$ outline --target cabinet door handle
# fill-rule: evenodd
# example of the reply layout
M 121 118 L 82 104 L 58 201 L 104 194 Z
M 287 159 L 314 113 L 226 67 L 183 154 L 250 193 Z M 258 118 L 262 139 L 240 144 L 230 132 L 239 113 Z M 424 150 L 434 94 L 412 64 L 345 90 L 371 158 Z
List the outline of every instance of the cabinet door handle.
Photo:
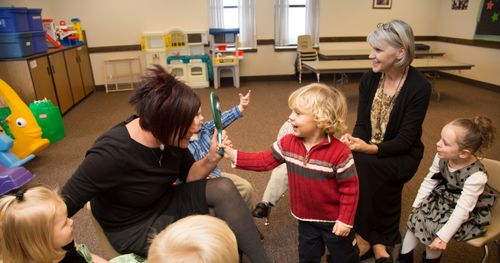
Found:
M 55 67 L 52 65 L 51 64 L 52 74 L 53 74 L 57 73 L 55 71 Z

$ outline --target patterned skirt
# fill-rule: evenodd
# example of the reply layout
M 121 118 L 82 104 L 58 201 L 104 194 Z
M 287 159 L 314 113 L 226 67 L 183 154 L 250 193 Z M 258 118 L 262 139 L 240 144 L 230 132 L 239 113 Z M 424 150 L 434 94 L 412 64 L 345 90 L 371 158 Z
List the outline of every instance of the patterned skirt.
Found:
M 436 187 L 426 199 L 422 201 L 420 206 L 412 211 L 407 222 L 407 226 L 423 244 L 430 245 L 436 237 L 436 233 L 440 230 L 449 219 L 455 207 L 460 194 L 454 194 L 447 191 L 443 185 Z M 467 221 L 462 224 L 453 237 L 456 241 L 463 241 L 483 235 L 485 232 L 485 226 L 489 224 L 491 218 L 489 205 L 482 206 L 478 199 L 478 203 L 470 215 Z

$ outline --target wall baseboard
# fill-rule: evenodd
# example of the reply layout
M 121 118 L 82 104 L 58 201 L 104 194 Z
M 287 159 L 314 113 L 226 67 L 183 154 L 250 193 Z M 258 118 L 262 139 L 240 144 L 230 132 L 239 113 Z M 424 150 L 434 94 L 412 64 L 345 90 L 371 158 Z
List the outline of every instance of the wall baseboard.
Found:
M 464 83 L 470 85 L 496 92 L 500 92 L 500 86 L 488 83 L 459 76 L 444 72 L 439 72 L 439 75 L 443 78 L 449 79 Z M 293 74 L 289 74 L 285 75 L 274 75 L 252 76 L 241 76 L 239 80 L 243 82 L 248 81 L 283 81 L 294 80 L 298 81 L 297 75 Z M 333 79 L 333 74 L 322 74 L 322 80 L 327 80 L 328 85 Z M 361 77 L 362 73 L 350 73 L 348 77 L 352 80 L 357 80 Z M 315 76 L 312 74 L 303 74 L 303 80 L 311 81 L 315 81 Z M 95 87 L 96 91 L 105 91 L 105 85 L 96 85 Z M 228 77 L 229 78 L 224 78 L 220 81 L 229 83 L 232 82 L 232 79 Z
M 500 92 L 500 86 L 498 85 L 493 84 L 476 80 L 467 78 L 465 77 L 455 75 L 450 73 L 444 72 L 439 72 L 439 75 L 443 77 L 461 82 L 467 84 L 475 86 L 492 91 L 499 92 Z

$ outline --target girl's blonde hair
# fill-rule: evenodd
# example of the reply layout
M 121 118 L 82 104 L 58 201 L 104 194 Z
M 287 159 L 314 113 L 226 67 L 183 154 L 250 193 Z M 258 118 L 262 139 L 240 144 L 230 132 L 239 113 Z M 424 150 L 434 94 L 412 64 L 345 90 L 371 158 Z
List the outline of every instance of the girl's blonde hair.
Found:
M 291 94 L 288 100 L 288 107 L 293 110 L 296 109 L 305 113 L 311 113 L 318 127 L 325 133 L 333 135 L 334 134 L 346 130 L 347 126 L 345 122 L 347 111 L 347 104 L 346 99 L 342 92 L 335 88 L 323 84 L 313 83 L 300 88 Z
M 63 199 L 59 196 L 55 190 L 51 190 L 43 186 L 39 186 L 24 190 L 19 190 L 15 195 L 5 195 L 0 200 L 0 258 L 4 263 L 27 262 L 51 262 L 64 259 L 65 251 L 59 248 L 53 248 L 53 236 L 55 215 L 58 202 L 63 202 Z
M 206 215 L 193 215 L 181 219 L 171 224 L 157 236 L 153 240 L 148 252 L 148 263 L 178 263 L 187 262 L 210 263 L 235 263 L 239 262 L 239 257 L 235 235 L 224 221 L 215 217 Z
M 460 148 L 469 150 L 472 154 L 479 153 L 488 148 L 492 143 L 494 139 L 496 130 L 492 125 L 492 121 L 488 118 L 483 116 L 478 116 L 471 118 L 462 118 L 456 119 L 449 124 L 461 128 L 465 131 L 464 132 L 461 137 L 459 137 L 457 142 Z

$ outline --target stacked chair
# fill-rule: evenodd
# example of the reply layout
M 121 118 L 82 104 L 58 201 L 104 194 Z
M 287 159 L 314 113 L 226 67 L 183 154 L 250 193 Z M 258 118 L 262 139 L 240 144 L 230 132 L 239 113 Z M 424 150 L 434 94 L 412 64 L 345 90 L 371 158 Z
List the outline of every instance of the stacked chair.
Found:
M 311 35 L 300 35 L 298 36 L 297 47 L 297 51 L 296 70 L 298 74 L 299 78 L 299 83 L 301 83 L 302 78 L 302 74 L 304 70 L 302 62 L 307 61 L 317 61 L 318 59 L 318 54 L 317 50 L 313 48 Z

